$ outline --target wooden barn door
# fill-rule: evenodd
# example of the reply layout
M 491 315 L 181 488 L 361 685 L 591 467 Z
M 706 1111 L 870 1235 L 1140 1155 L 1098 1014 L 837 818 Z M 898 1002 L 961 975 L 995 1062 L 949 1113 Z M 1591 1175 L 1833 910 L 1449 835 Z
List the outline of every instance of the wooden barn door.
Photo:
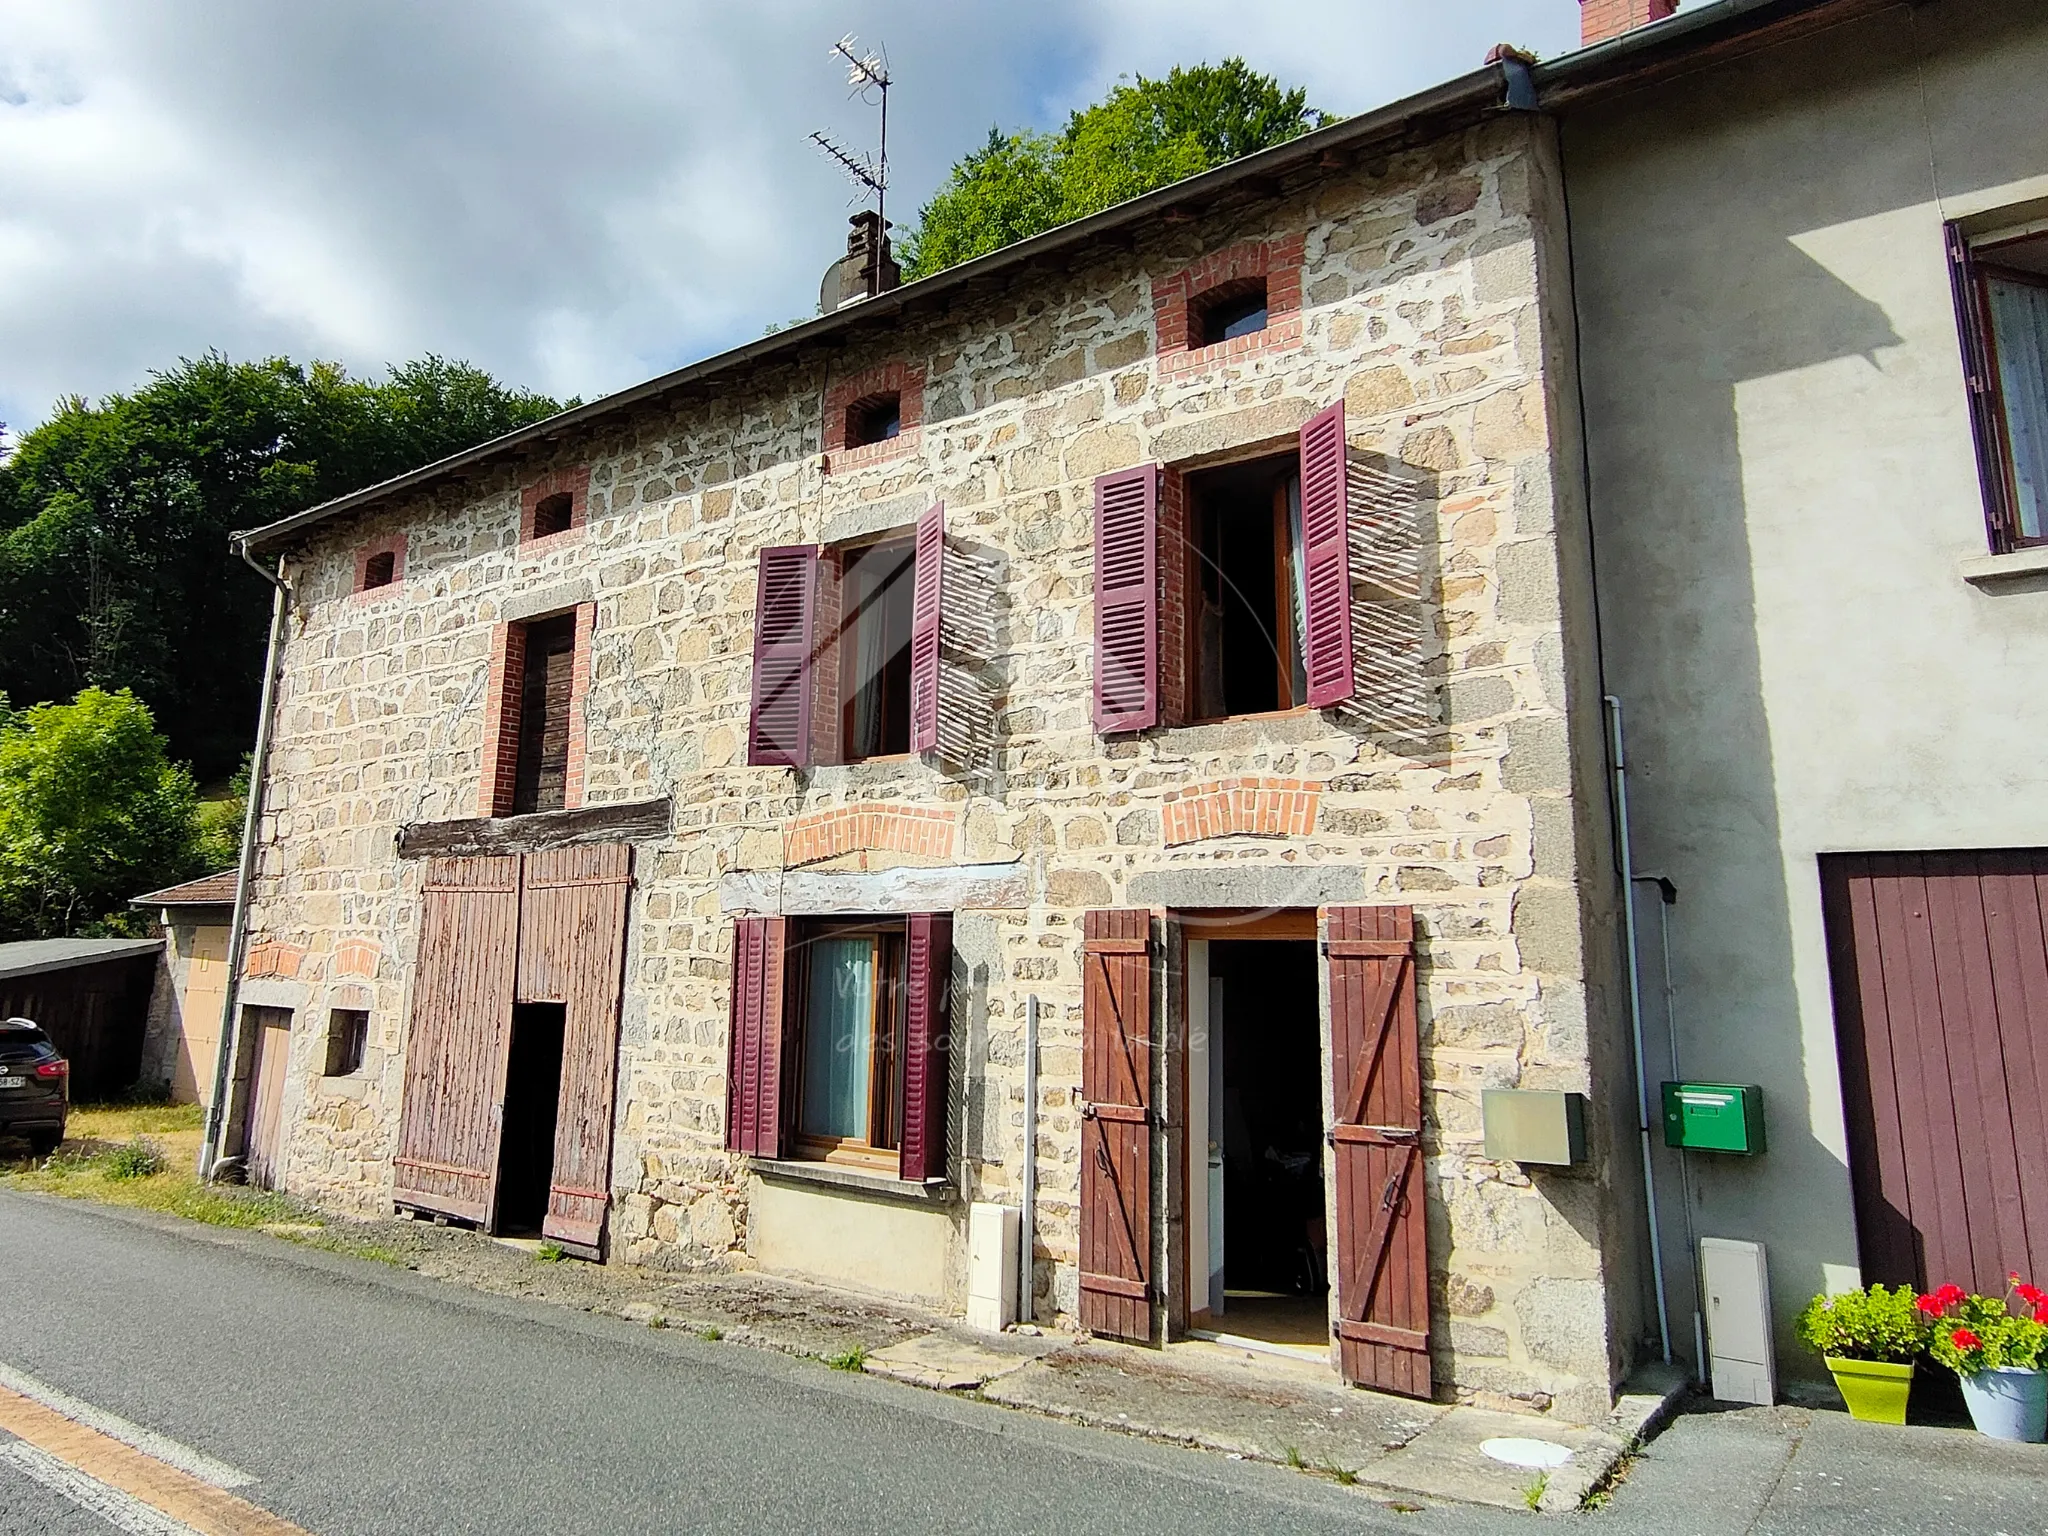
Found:
M 2048 1273 L 2048 925 L 2048 850 L 1823 856 L 1822 884 L 1864 1280 L 1927 1287 L 1949 1283 L 2001 1295 L 2012 1270 L 2040 1282 Z
M 613 1113 L 632 849 L 628 844 L 571 846 L 527 855 L 520 909 L 517 1002 L 561 1002 L 564 1006 L 562 1062 L 553 1168 L 543 1234 L 594 1257 L 600 1248 L 608 1206 Z
M 1330 1137 L 1334 1159 L 1337 1319 L 1335 1326 L 1342 1376 L 1351 1383 L 1424 1398 L 1432 1395 L 1425 1201 L 1421 1142 L 1422 1112 L 1412 911 L 1401 907 L 1336 907 L 1328 910 L 1326 939 L 1334 1108 Z
M 1150 914 L 1143 909 L 1091 910 L 1084 914 L 1083 971 L 1083 1120 L 1079 1249 L 1080 1324 L 1097 1335 L 1139 1342 L 1151 1342 L 1152 1068 Z
M 254 1062 L 244 1145 L 245 1169 L 250 1183 L 262 1189 L 278 1189 L 283 1135 L 282 1109 L 293 1012 L 283 1008 L 251 1006 L 243 1014 L 254 1037 Z
M 520 858 L 512 856 L 435 858 L 426 867 L 398 1151 L 393 1163 L 395 1203 L 487 1225 L 495 1208 L 506 1067 L 518 946 Z

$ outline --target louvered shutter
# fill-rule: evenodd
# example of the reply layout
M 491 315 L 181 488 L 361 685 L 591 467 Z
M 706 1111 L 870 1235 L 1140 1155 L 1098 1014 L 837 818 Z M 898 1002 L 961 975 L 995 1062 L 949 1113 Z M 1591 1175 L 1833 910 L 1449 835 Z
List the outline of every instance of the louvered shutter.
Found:
M 1957 224 L 1945 225 L 1945 239 L 1958 324 L 1970 416 L 1990 545 L 1995 553 L 2012 549 L 2014 532 L 2007 468 L 2005 431 L 1993 378 L 1994 357 L 1984 301 L 1969 243 Z
M 1338 1320 L 1335 1326 L 1342 1376 L 1352 1383 L 1423 1398 L 1431 1397 L 1426 1199 L 1421 1141 L 1422 1113 L 1412 911 L 1404 907 L 1331 907 L 1325 943 L 1332 1043 L 1332 1080 L 1336 1101 L 1330 1137 L 1334 1162 Z
M 735 920 L 729 1031 L 729 1067 L 726 1146 L 730 1150 L 773 1159 L 781 1155 L 781 1088 L 783 1028 L 783 990 L 786 920 L 780 917 L 742 917 Z
M 1356 690 L 1353 659 L 1348 509 L 1348 473 L 1344 405 L 1340 402 L 1310 419 L 1300 431 L 1302 537 L 1304 546 L 1304 658 L 1309 704 L 1320 709 L 1351 700 Z
M 909 1181 L 936 1179 L 945 1175 L 947 1071 L 951 961 L 951 914 L 915 914 L 908 918 L 905 966 L 906 1021 L 904 1055 L 904 1116 L 900 1155 L 900 1178 Z
M 808 545 L 765 548 L 759 556 L 751 715 L 748 758 L 750 764 L 801 766 L 810 760 L 812 655 L 814 647 L 817 547 Z
M 1151 1201 L 1152 1179 L 1150 914 L 1141 908 L 1086 911 L 1083 934 L 1083 1076 L 1081 1200 L 1079 1242 L 1079 1301 L 1082 1326 L 1101 1336 L 1148 1343 L 1151 1336 Z
M 1103 733 L 1145 730 L 1158 723 L 1159 708 L 1157 551 L 1158 465 L 1148 465 L 1099 477 L 1095 482 L 1095 725 Z
M 916 531 L 910 673 L 910 747 L 913 752 L 932 750 L 938 746 L 941 621 L 943 601 L 944 503 L 935 503 L 918 521 Z

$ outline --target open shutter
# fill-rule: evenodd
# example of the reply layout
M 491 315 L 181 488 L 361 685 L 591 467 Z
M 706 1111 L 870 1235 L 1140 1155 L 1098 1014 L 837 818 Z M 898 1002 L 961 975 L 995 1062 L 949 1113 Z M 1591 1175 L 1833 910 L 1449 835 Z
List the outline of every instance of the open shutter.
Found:
M 731 1150 L 772 1159 L 781 1156 L 781 1085 L 783 1029 L 783 990 L 786 920 L 780 917 L 739 917 L 735 922 L 729 1033 L 729 1068 L 726 1146 Z
M 1083 1120 L 1079 1252 L 1081 1325 L 1099 1335 L 1147 1343 L 1151 1337 L 1151 1015 L 1150 914 L 1141 908 L 1086 911 L 1083 948 Z
M 543 1233 L 586 1257 L 600 1257 L 609 1202 L 614 1101 L 632 848 L 625 844 L 593 844 L 537 852 L 526 856 L 522 896 L 517 1000 L 564 1003 L 564 1030 L 553 1170 Z
M 428 861 L 423 885 L 420 941 L 408 1038 L 398 1151 L 394 1159 L 394 1203 L 486 1225 L 494 1214 L 519 934 L 520 856 L 438 858 Z
M 1423 1398 L 1431 1397 L 1426 1204 L 1421 1143 L 1422 1115 L 1412 911 L 1403 907 L 1335 907 L 1328 910 L 1326 953 L 1336 1105 L 1330 1137 L 1334 1152 L 1338 1310 L 1336 1328 L 1342 1376 L 1351 1383 Z
M 810 760 L 811 702 L 811 661 L 814 644 L 817 548 L 809 545 L 764 548 L 759 555 L 751 714 L 748 763 L 801 766 Z
M 913 609 L 910 649 L 910 745 L 913 752 L 933 750 L 938 746 L 941 619 L 943 599 L 944 504 L 940 501 L 919 518 L 916 528 Z
M 949 913 L 911 915 L 907 920 L 907 952 L 905 960 L 906 1022 L 904 1056 L 904 1115 L 899 1169 L 902 1180 L 919 1181 L 941 1178 L 945 1175 L 947 1072 L 952 917 Z
M 1311 418 L 1299 432 L 1304 585 L 1304 661 L 1310 706 L 1327 707 L 1351 700 L 1356 690 L 1353 659 L 1348 504 L 1348 467 L 1344 407 L 1342 401 Z
M 1155 464 L 1099 476 L 1095 482 L 1095 725 L 1103 733 L 1145 730 L 1157 724 L 1159 717 L 1157 523 L 1160 470 Z
M 2002 553 L 2012 549 L 2014 532 L 2007 472 L 2005 429 L 1993 380 L 1994 354 L 1984 301 L 1969 243 L 1957 224 L 1949 223 L 1944 232 L 1960 338 L 1969 409 L 1991 550 Z

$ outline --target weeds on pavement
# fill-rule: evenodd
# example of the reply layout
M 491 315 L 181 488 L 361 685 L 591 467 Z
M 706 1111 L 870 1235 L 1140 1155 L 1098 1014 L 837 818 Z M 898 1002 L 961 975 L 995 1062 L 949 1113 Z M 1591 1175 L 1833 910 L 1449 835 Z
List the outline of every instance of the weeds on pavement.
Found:
M 543 1240 L 538 1246 L 535 1252 L 535 1261 L 545 1263 L 555 1263 L 563 1261 L 566 1257 L 565 1251 L 560 1244 L 552 1240 Z
M 1550 1479 L 1548 1471 L 1538 1474 L 1523 1490 L 1524 1505 L 1531 1511 L 1538 1511 L 1549 1484 Z
M 848 1349 L 837 1354 L 822 1357 L 825 1364 L 835 1370 L 850 1372 L 859 1372 L 863 1370 L 867 1361 L 869 1352 L 865 1345 L 857 1343 Z
M 1298 1448 L 1290 1445 L 1285 1448 L 1284 1454 L 1285 1464 L 1292 1469 L 1305 1471 L 1309 1468 Z
M 709 1342 L 716 1342 L 722 1340 L 724 1336 L 724 1330 L 716 1325 L 709 1325 L 699 1330 L 697 1335 L 699 1339 Z

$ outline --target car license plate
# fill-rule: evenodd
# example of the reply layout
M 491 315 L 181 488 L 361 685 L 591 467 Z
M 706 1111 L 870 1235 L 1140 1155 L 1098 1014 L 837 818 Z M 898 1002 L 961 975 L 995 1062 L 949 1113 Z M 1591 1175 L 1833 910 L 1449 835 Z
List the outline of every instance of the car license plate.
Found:
M 27 1077 L 19 1076 L 0 1076 L 0 1090 L 21 1088 L 27 1085 Z

